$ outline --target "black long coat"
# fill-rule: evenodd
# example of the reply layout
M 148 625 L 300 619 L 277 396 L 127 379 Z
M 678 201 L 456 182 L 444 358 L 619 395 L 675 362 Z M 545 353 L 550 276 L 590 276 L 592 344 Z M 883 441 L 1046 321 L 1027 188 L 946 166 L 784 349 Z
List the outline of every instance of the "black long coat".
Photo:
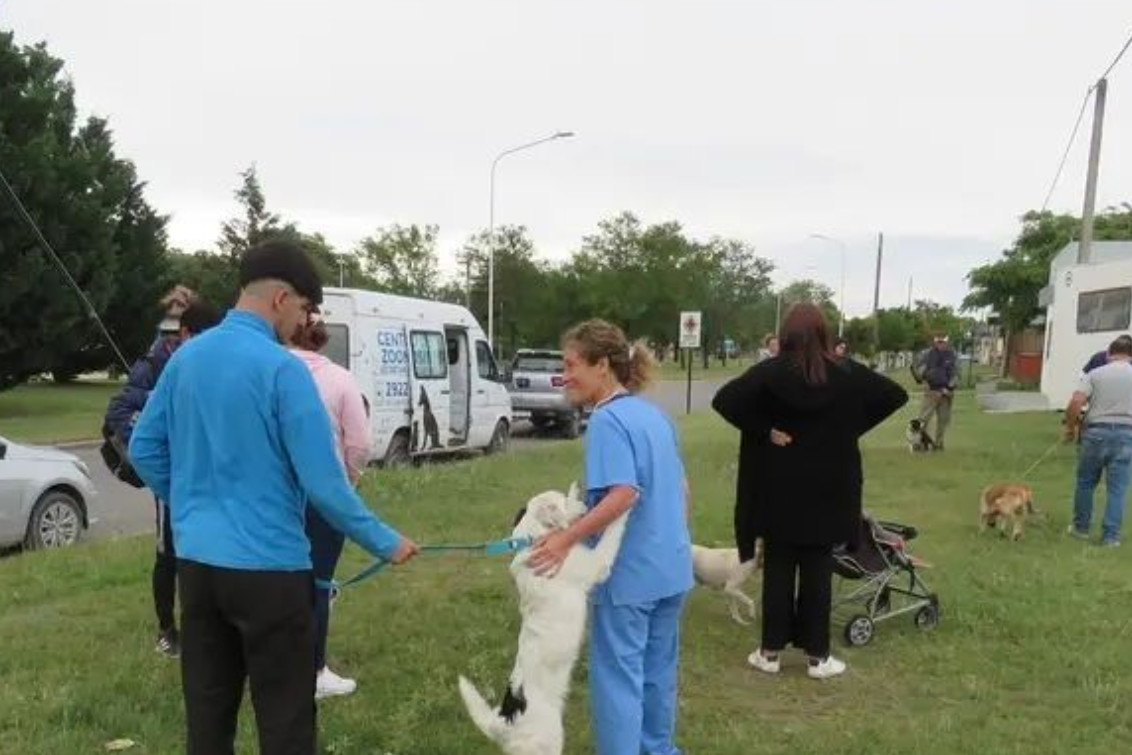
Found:
M 753 556 L 756 537 L 797 545 L 827 545 L 853 541 L 859 531 L 863 478 L 858 439 L 908 402 L 908 393 L 893 381 L 854 361 L 827 362 L 828 379 L 823 385 L 807 386 L 793 357 L 784 354 L 759 363 L 724 386 L 712 401 L 714 409 L 741 432 L 735 515 L 736 544 L 744 561 Z M 793 436 L 792 444 L 780 448 L 769 441 L 772 427 Z

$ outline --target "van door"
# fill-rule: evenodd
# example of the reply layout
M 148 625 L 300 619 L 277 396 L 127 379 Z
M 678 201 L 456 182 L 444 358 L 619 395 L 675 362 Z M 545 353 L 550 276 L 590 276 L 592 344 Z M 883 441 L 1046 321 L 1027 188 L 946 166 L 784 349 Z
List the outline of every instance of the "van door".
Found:
M 409 349 L 411 361 L 409 373 L 412 420 L 410 427 L 410 451 L 414 453 L 430 453 L 447 449 L 451 435 L 450 421 L 451 386 L 449 380 L 449 374 L 447 339 L 443 330 L 421 328 L 409 330 Z
M 466 329 L 447 325 L 446 330 L 450 393 L 450 446 L 467 444 L 471 410 L 470 402 L 471 362 L 468 347 L 468 335 Z
M 502 380 L 502 376 L 487 341 L 479 337 L 475 342 L 475 353 L 476 365 L 473 373 L 472 408 L 472 427 L 469 434 L 469 445 L 476 447 L 486 447 L 490 442 L 498 421 L 502 418 L 510 422 L 511 414 L 510 397 Z

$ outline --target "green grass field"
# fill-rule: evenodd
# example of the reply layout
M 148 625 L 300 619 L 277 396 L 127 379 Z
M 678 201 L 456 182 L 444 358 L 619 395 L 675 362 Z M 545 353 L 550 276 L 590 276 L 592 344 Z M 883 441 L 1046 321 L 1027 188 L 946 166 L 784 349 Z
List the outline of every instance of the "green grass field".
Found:
M 1030 478 L 1047 519 L 1032 523 L 1019 544 L 976 532 L 976 494 L 985 483 L 1017 476 L 1053 442 L 1059 428 L 1054 414 L 995 416 L 977 414 L 969 395 L 960 396 L 946 454 L 913 457 L 903 448 L 901 420 L 880 428 L 866 443 L 866 506 L 879 515 L 919 526 L 913 552 L 933 565 L 924 575 L 941 597 L 943 622 L 934 632 L 919 632 L 907 616 L 880 625 L 871 646 L 836 650 L 851 666 L 844 678 L 818 683 L 805 678 L 802 658 L 788 653 L 782 676 L 773 679 L 745 668 L 745 657 L 757 643 L 755 629 L 732 624 L 720 594 L 695 590 L 684 623 L 679 742 L 689 754 L 824 753 L 896 754 L 917 753 L 1117 753 L 1132 741 L 1132 651 L 1132 554 L 1070 540 L 1066 535 L 1074 450 L 1061 446 Z M 178 666 L 154 654 L 149 582 L 152 542 L 144 538 L 79 547 L 69 552 L 29 554 L 0 561 L 0 680 L 0 753 L 92 753 L 119 736 L 137 741 L 136 753 L 174 753 L 184 751 Z M 504 558 L 427 554 L 348 591 L 335 608 L 330 647 L 331 665 L 360 681 L 356 695 L 320 706 L 322 742 L 325 752 L 410 755 L 487 755 L 494 751 L 468 721 L 455 688 L 456 674 L 468 674 L 482 689 L 501 690 L 513 660 L 518 617 Z M 387 518 L 424 543 L 499 538 L 526 497 L 548 487 L 565 487 L 579 472 L 581 444 L 556 444 L 493 458 L 374 475 L 365 486 L 368 498 Z M 694 540 L 707 544 L 729 544 L 737 436 L 710 415 L 692 415 L 681 425 L 694 500 Z M 584 662 L 578 666 L 567 714 L 568 754 L 591 753 Z M 250 708 L 245 706 L 239 752 L 253 752 Z M 366 561 L 352 545 L 340 573 L 349 575 Z
M 57 385 L 53 383 L 33 383 L 0 392 L 0 434 L 13 440 L 36 443 L 53 443 L 97 438 L 109 399 L 120 389 L 122 383 L 106 381 L 88 381 L 84 380 L 65 385 Z

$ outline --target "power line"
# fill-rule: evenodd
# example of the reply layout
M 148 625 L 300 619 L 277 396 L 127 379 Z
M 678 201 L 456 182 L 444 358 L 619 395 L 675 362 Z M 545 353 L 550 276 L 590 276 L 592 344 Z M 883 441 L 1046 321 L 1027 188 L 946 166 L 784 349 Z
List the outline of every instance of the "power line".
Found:
M 93 319 L 100 329 L 111 348 L 128 373 L 130 366 L 100 317 L 87 297 L 70 273 L 27 210 L 4 174 L 0 170 L 0 181 L 22 218 L 38 239 L 41 245 L 61 271 L 69 283 L 74 289 L 86 307 L 88 315 Z
M 1109 75 L 1132 45 L 1132 36 L 1130 36 L 1119 53 L 1111 64 L 1099 78 L 1102 79 L 1107 78 Z
M 1042 205 L 1042 212 L 1046 211 L 1053 194 L 1060 179 L 1077 135 L 1084 116 L 1086 112 L 1088 103 L 1096 87 L 1094 86 L 1088 89 L 1082 101 L 1080 109 L 1060 162 L 1052 182 Z

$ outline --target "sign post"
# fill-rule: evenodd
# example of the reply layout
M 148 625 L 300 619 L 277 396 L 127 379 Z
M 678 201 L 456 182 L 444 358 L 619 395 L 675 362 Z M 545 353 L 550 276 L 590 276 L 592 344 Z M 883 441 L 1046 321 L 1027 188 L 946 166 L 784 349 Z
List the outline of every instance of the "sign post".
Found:
M 692 367 L 693 357 L 693 351 L 701 347 L 701 337 L 702 311 L 687 311 L 680 314 L 680 347 L 685 350 L 685 356 L 687 364 L 686 403 L 686 413 L 691 414 Z

